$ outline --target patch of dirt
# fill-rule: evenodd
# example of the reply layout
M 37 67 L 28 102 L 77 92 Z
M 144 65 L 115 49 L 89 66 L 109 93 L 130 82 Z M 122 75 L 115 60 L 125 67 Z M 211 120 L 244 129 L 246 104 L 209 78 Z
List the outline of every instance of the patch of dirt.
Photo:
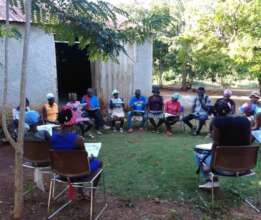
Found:
M 172 201 L 161 200 L 157 198 L 153 199 L 135 200 L 135 201 L 123 199 L 109 194 L 108 199 L 109 206 L 100 219 L 107 220 L 174 220 L 178 219 L 189 220 L 212 219 L 203 217 L 205 214 L 195 208 L 197 204 L 183 203 Z M 14 150 L 8 145 L 0 145 L 0 220 L 7 220 L 11 219 L 10 216 L 13 206 L 14 186 Z M 35 190 L 34 191 L 25 196 L 24 220 L 43 220 L 47 218 L 47 203 L 48 193 Z M 88 219 L 89 207 L 88 208 L 89 202 L 85 200 L 80 200 L 78 197 L 75 202 L 65 209 L 54 218 L 52 219 L 65 220 L 75 220 Z M 255 213 L 255 212 L 244 205 L 240 206 L 242 207 L 231 209 L 230 212 L 231 219 L 243 219 L 248 220 L 252 219 L 261 220 L 261 216 Z M 31 182 L 32 185 L 32 180 L 33 174 L 31 170 L 26 169 L 24 174 L 26 189 Z M 95 207 L 99 208 L 101 200 L 97 193 L 98 205 Z M 61 205 L 61 201 L 57 201 L 56 206 Z

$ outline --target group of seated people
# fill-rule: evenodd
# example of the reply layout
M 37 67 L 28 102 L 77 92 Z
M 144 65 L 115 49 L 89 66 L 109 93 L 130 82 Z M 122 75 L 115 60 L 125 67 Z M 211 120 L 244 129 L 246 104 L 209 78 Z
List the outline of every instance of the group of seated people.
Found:
M 197 89 L 197 94 L 192 101 L 192 108 L 190 114 L 184 115 L 184 108 L 179 101 L 181 97 L 179 93 L 173 93 L 170 100 L 164 101 L 163 96 L 160 95 L 160 88 L 157 86 L 152 86 L 152 95 L 149 97 L 143 96 L 140 89 L 136 89 L 134 96 L 130 98 L 127 106 L 122 99 L 118 90 L 113 90 L 108 105 L 108 120 L 110 126 L 105 125 L 105 121 L 101 111 L 100 101 L 98 97 L 94 95 L 94 89 L 88 88 L 86 94 L 82 97 L 81 101 L 77 101 L 77 93 L 69 93 L 69 102 L 62 107 L 62 109 L 70 109 L 73 114 L 69 124 L 79 126 L 83 137 L 86 133 L 92 138 L 92 134 L 88 132 L 93 126 L 98 134 L 102 134 L 102 129 L 108 129 L 111 127 L 114 132 L 120 131 L 122 134 L 124 130 L 125 114 L 127 117 L 127 130 L 129 133 L 133 132 L 133 119 L 138 119 L 140 122 L 140 131 L 143 131 L 148 122 L 151 126 L 151 131 L 160 133 L 160 128 L 164 123 L 166 127 L 166 134 L 169 136 L 173 135 L 172 126 L 179 121 L 183 121 L 191 130 L 194 135 L 199 135 L 202 128 L 208 119 L 210 115 L 215 115 L 215 106 L 219 103 L 224 101 L 230 106 L 230 110 L 229 114 L 234 115 L 236 112 L 236 104 L 231 98 L 232 92 L 226 89 L 222 98 L 216 100 L 213 105 L 203 86 Z M 59 124 L 58 117 L 59 108 L 55 101 L 55 96 L 51 93 L 47 93 L 47 103 L 43 105 L 41 117 L 41 123 L 45 124 L 50 123 Z M 253 126 L 257 124 L 255 121 L 256 116 L 261 110 L 258 103 L 259 95 L 256 91 L 250 94 L 250 101 L 242 105 L 239 109 L 240 113 L 244 114 L 250 121 Z M 19 106 L 13 110 L 13 125 L 15 131 L 18 127 L 19 113 Z M 29 100 L 26 98 L 26 111 L 30 111 Z M 198 121 L 197 125 L 193 125 L 190 121 L 194 119 Z M 211 122 L 209 131 L 211 132 Z
M 208 175 L 210 168 L 211 159 L 216 146 L 225 146 L 248 145 L 253 141 L 251 134 L 251 129 L 260 129 L 261 125 L 261 108 L 258 102 L 260 95 L 256 92 L 252 92 L 249 97 L 250 101 L 242 105 L 239 110 L 242 115 L 236 115 L 236 104 L 231 98 L 232 92 L 227 89 L 224 92 L 224 96 L 216 101 L 213 106 L 209 97 L 202 86 L 197 89 L 197 94 L 193 101 L 191 113 L 182 118 L 183 122 L 190 127 L 195 136 L 199 134 L 202 127 L 211 113 L 214 117 L 210 124 L 210 131 L 213 142 L 212 150 L 195 152 L 195 159 L 201 174 L 205 179 L 205 183 L 198 186 L 202 188 L 218 187 L 218 180 L 216 179 L 214 185 L 211 185 Z M 73 131 L 73 126 L 78 123 L 81 127 L 83 133 L 92 127 L 91 119 L 94 119 L 94 124 L 96 131 L 101 133 L 101 129 L 105 126 L 104 120 L 101 113 L 99 100 L 92 89 L 88 89 L 81 101 L 77 101 L 77 97 L 74 93 L 69 95 L 69 102 L 59 111 L 53 94 L 47 94 L 47 103 L 43 105 L 42 117 L 39 112 L 30 109 L 28 100 L 26 100 L 26 104 L 25 123 L 27 127 L 25 134 L 25 141 L 49 141 L 53 149 L 65 149 L 69 150 L 76 149 L 83 149 L 84 145 L 84 138 Z M 153 86 L 152 90 L 152 94 L 148 99 L 141 95 L 141 91 L 137 89 L 134 96 L 130 98 L 128 105 L 130 110 L 127 113 L 127 124 L 128 132 L 133 132 L 132 118 L 137 116 L 141 118 L 140 130 L 143 131 L 147 120 L 151 123 L 153 132 L 159 132 L 159 127 L 165 122 L 167 135 L 173 135 L 171 126 L 180 120 L 180 113 L 184 111 L 179 101 L 180 95 L 177 93 L 172 94 L 171 99 L 165 102 L 163 98 L 160 94 L 160 90 L 158 86 Z M 118 122 L 119 131 L 123 132 L 125 113 L 125 105 L 123 100 L 119 95 L 119 91 L 113 89 L 112 96 L 108 104 L 112 127 L 115 131 Z M 59 124 L 60 128 L 51 135 L 45 130 L 38 131 L 37 126 L 42 123 L 48 123 Z M 102 162 L 94 158 L 90 158 L 90 167 L 93 172 L 102 166 Z M 13 109 L 14 119 L 14 126 L 16 126 L 19 119 L 19 108 Z M 190 121 L 190 120 L 197 119 L 199 123 L 196 129 Z

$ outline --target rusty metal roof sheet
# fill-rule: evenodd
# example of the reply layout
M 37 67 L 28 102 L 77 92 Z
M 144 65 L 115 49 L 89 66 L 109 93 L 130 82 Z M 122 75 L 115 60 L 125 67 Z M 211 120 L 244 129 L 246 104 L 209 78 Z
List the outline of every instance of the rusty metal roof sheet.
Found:
M 8 19 L 12 22 L 16 22 L 23 23 L 25 22 L 25 16 L 21 10 L 16 7 L 10 7 L 10 19 Z M 6 20 L 5 11 L 6 4 L 6 0 L 0 0 L 0 21 L 4 21 Z

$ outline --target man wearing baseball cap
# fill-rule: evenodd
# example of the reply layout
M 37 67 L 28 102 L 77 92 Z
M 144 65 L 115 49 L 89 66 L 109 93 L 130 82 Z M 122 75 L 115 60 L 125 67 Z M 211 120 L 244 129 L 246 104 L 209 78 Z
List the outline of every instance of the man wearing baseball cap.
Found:
M 123 133 L 124 117 L 125 116 L 124 111 L 124 104 L 123 99 L 119 97 L 119 91 L 116 89 L 115 88 L 112 92 L 112 96 L 114 96 L 110 99 L 109 106 L 110 111 L 111 115 L 112 123 L 112 128 L 115 133 L 117 131 L 116 124 L 118 122 L 120 122 L 119 129 L 120 129 L 120 133 Z
M 203 126 L 208 118 L 208 112 L 211 105 L 211 101 L 209 97 L 206 95 L 205 94 L 205 88 L 203 87 L 199 87 L 197 90 L 197 96 L 194 98 L 192 106 L 192 110 L 190 114 L 185 117 L 184 118 L 183 120 L 185 124 L 187 124 L 193 132 L 194 135 L 199 135 L 200 132 Z M 195 129 L 193 126 L 190 122 L 193 119 L 197 119 L 199 122 L 198 126 Z
M 47 101 L 46 105 L 45 103 L 42 110 L 43 118 L 44 123 L 52 123 L 56 124 L 57 123 L 57 119 L 59 110 L 58 111 L 58 106 L 55 102 L 55 97 L 53 93 L 49 93 L 46 95 Z
M 50 139 L 50 135 L 46 130 L 42 130 L 38 131 L 37 129 L 37 125 L 39 125 L 40 121 L 40 114 L 36 111 L 29 111 L 25 113 L 25 123 L 29 125 L 29 130 L 26 131 L 24 137 L 25 141 L 49 141 Z
M 252 124 L 254 123 L 254 118 L 257 111 L 260 107 L 258 102 L 260 98 L 260 96 L 257 91 L 253 91 L 249 96 L 250 100 L 249 102 L 243 104 L 239 109 L 239 111 L 243 114 L 249 119 Z

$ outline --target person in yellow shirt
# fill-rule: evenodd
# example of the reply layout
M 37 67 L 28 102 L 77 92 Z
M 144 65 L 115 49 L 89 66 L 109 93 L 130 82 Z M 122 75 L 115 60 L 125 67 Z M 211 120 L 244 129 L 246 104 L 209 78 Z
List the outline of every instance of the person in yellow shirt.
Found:
M 43 119 L 44 123 L 54 123 L 54 124 L 58 123 L 57 121 L 58 113 L 59 111 L 58 106 L 55 102 L 55 99 L 54 94 L 50 93 L 48 93 L 46 97 L 47 97 L 47 99 L 48 103 L 44 104 L 42 112 L 43 112 Z

